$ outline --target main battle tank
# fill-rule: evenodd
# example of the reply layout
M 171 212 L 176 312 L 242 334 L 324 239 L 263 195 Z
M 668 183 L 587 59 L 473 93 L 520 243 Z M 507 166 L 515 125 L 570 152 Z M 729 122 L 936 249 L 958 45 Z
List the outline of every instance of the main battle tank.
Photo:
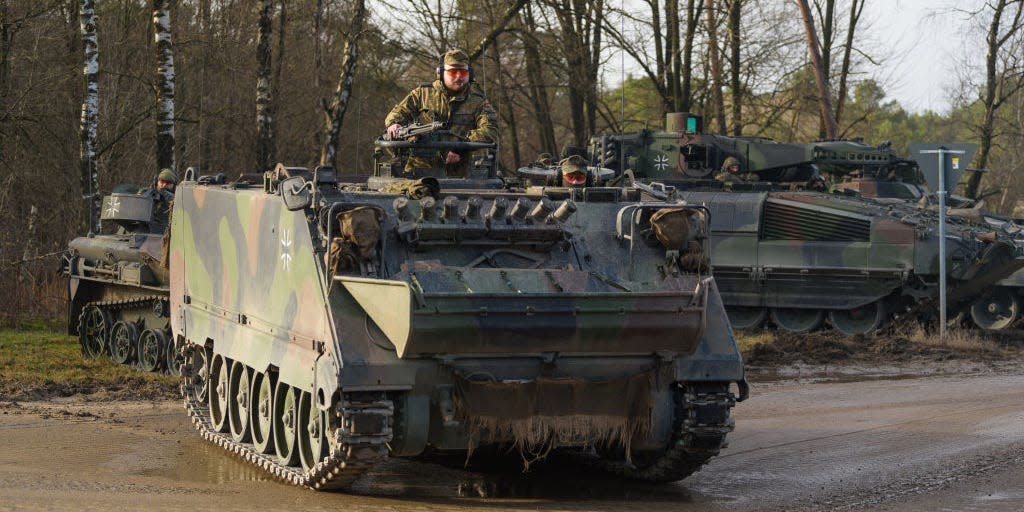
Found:
M 201 435 L 287 482 L 317 489 L 339 488 L 387 457 L 447 454 L 466 455 L 484 447 L 503 447 L 502 453 L 529 459 L 554 449 L 573 453 L 625 478 L 670 482 L 686 477 L 719 452 L 733 426 L 729 409 L 747 394 L 742 362 L 713 277 L 707 273 L 707 209 L 617 188 L 598 193 L 534 194 L 495 188 L 496 179 L 396 179 L 378 175 L 363 183 L 341 183 L 332 169 L 307 170 L 280 166 L 257 183 L 200 184 L 190 175 L 177 188 L 170 235 L 171 324 L 183 347 L 186 407 Z
M 116 233 L 73 238 L 62 258 L 62 271 L 68 278 L 69 290 L 68 333 L 79 337 L 84 355 L 95 357 L 107 354 L 118 364 L 135 365 L 145 371 L 176 370 L 175 349 L 170 340 L 168 289 L 169 279 L 163 242 L 166 219 L 159 214 L 162 207 L 165 213 L 169 198 L 152 189 L 139 193 L 114 193 L 104 198 L 100 219 L 117 225 Z
M 836 330 L 849 335 L 872 332 L 896 315 L 930 313 L 937 303 L 939 276 L 937 215 L 906 201 L 880 201 L 855 195 L 814 191 L 825 184 L 819 175 L 856 161 L 861 168 L 892 164 L 891 150 L 845 141 L 797 145 L 753 137 L 728 137 L 701 133 L 700 117 L 670 113 L 666 131 L 643 130 L 635 134 L 595 137 L 591 150 L 600 166 L 684 189 L 679 195 L 689 204 L 705 205 L 712 211 L 712 263 L 733 328 L 756 328 L 769 318 L 784 331 L 805 332 L 820 328 L 826 318 Z M 951 311 L 963 310 L 986 292 L 987 288 L 1024 266 L 1022 251 L 1005 230 L 954 219 L 947 226 L 947 296 Z M 712 179 L 728 157 L 738 160 L 749 181 L 726 184 Z M 916 166 L 895 165 L 894 172 L 915 173 Z

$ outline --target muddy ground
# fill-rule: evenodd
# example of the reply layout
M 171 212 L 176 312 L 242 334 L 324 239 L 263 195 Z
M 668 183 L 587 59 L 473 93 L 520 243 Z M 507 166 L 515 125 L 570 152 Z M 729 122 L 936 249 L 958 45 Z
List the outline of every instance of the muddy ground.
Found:
M 773 346 L 752 347 L 746 354 L 754 382 L 751 398 L 735 407 L 736 429 L 730 436 L 730 446 L 699 473 L 681 482 L 665 485 L 626 483 L 560 462 L 537 467 L 530 473 L 473 473 L 421 461 L 391 460 L 358 479 L 351 493 L 318 493 L 281 484 L 195 435 L 173 390 L 144 388 L 145 400 L 132 396 L 130 387 L 96 388 L 84 393 L 34 389 L 24 397 L 0 397 L 0 510 L 105 510 L 126 508 L 156 510 L 273 510 L 280 509 L 377 511 L 466 510 L 738 510 L 1007 510 L 1024 510 L 1024 361 L 1014 346 L 962 349 L 919 345 L 894 339 L 817 340 L 813 337 L 780 338 Z

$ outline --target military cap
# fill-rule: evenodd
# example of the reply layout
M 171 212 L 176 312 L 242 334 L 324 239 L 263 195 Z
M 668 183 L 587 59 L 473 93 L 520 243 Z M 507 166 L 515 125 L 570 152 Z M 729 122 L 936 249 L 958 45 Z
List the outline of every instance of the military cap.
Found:
M 586 161 L 581 155 L 573 155 L 566 158 L 561 161 L 561 171 L 563 175 L 574 173 L 586 173 Z
M 456 66 L 469 67 L 469 57 L 462 49 L 451 49 L 445 53 L 442 60 L 444 66 Z
M 161 169 L 158 175 L 158 181 L 169 181 L 175 184 L 179 183 L 178 182 L 178 178 L 176 174 L 169 168 Z

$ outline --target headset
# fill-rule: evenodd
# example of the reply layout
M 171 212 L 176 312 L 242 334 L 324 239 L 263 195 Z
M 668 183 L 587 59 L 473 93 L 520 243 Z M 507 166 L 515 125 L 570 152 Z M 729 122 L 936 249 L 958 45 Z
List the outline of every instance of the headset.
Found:
M 438 59 L 438 64 L 436 68 L 436 73 L 438 80 L 440 80 L 443 85 L 444 79 L 443 75 L 444 71 L 444 59 L 445 53 L 442 53 Z M 474 70 L 472 64 L 468 65 L 469 77 L 469 83 L 474 82 L 475 78 Z

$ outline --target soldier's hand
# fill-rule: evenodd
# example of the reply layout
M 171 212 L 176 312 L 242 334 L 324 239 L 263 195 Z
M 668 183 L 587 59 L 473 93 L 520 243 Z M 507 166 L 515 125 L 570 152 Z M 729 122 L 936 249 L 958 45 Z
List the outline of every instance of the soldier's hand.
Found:
M 452 151 L 449 151 L 446 158 L 446 164 L 454 164 L 460 162 L 461 158 L 459 154 Z
M 387 134 L 390 139 L 395 139 L 401 126 L 399 123 L 394 123 L 387 128 Z

